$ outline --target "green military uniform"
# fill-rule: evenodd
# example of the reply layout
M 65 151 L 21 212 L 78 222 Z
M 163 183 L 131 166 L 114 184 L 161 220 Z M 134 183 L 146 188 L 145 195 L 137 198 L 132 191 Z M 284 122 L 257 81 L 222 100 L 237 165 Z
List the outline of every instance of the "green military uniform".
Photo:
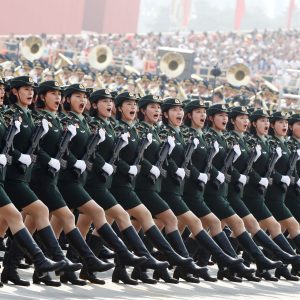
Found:
M 167 174 L 166 178 L 162 178 L 161 192 L 161 196 L 168 204 L 175 215 L 179 216 L 189 211 L 189 209 L 182 197 L 183 193 L 184 181 L 181 183 L 177 176 L 176 172 L 183 162 L 185 158 L 185 142 L 182 134 L 179 128 L 174 128 L 169 125 L 166 125 L 161 128 L 159 135 L 162 141 L 166 140 L 168 136 L 173 136 L 175 139 L 175 146 L 171 154 L 168 159 L 168 165 L 166 166 Z M 177 99 L 169 98 L 165 100 L 162 106 L 162 111 L 164 112 L 168 111 L 171 107 L 178 106 L 182 107 L 182 103 Z
M 258 189 L 260 185 L 259 183 L 262 177 L 264 177 L 268 169 L 268 165 L 270 153 L 267 137 L 260 137 L 254 134 L 252 137 L 257 144 L 261 146 L 261 155 L 253 165 L 252 171 L 249 177 L 249 181 L 244 188 L 243 200 L 247 207 L 257 220 L 260 221 L 273 216 L 269 209 L 266 205 L 264 195 L 261 194 Z M 250 120 L 251 122 L 255 121 L 260 118 L 264 117 L 268 117 L 268 114 L 262 110 L 257 110 L 250 115 Z

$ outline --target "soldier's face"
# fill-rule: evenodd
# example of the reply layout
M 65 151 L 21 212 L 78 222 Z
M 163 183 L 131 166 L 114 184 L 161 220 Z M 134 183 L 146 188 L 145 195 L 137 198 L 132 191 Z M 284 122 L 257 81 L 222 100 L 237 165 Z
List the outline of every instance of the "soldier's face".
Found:
M 286 136 L 288 128 L 288 121 L 286 120 L 281 119 L 281 120 L 276 121 L 275 123 L 271 125 L 274 130 L 275 134 L 278 136 Z
M 34 90 L 33 87 L 29 86 L 22 86 L 24 87 L 20 87 L 18 90 L 14 88 L 12 91 L 15 96 L 16 94 L 16 96 L 18 100 L 18 104 L 22 106 L 23 107 L 27 107 L 32 103 L 34 94 Z
M 232 122 L 236 131 L 242 133 L 246 132 L 247 129 L 249 124 L 249 119 L 247 115 L 238 115 Z
M 45 105 L 45 109 L 46 109 L 52 112 L 56 112 L 58 109 L 61 102 L 61 91 L 56 90 L 52 90 L 47 92 L 43 100 L 44 100 Z
M 122 118 L 125 121 L 131 122 L 135 120 L 137 109 L 137 104 L 135 100 L 127 100 L 122 103 L 122 105 L 117 109 L 121 112 Z
M 182 125 L 183 119 L 184 114 L 183 109 L 181 106 L 172 106 L 168 111 L 164 113 L 165 117 L 167 118 L 170 125 L 174 127 L 178 127 Z
M 191 120 L 193 129 L 194 128 L 201 128 L 201 130 L 204 126 L 206 118 L 206 109 L 204 108 L 197 108 L 199 109 L 194 109 L 190 114 L 189 112 L 188 116 Z
M 268 133 L 270 125 L 269 119 L 265 117 L 261 118 L 260 118 L 255 122 L 253 122 L 253 125 L 256 129 L 257 134 L 261 136 L 269 135 L 268 134 Z
M 111 99 L 102 99 L 98 101 L 97 104 L 93 103 L 93 107 L 96 109 L 99 116 L 106 119 L 111 117 L 112 113 L 113 104 L 113 100 Z
M 297 122 L 295 122 L 292 126 L 291 124 L 290 128 L 292 131 L 294 137 L 298 139 L 300 139 L 300 121 Z
M 220 131 L 224 131 L 226 128 L 226 127 L 228 120 L 228 114 L 224 112 L 220 112 L 211 117 L 210 118 L 213 124 L 213 128 Z
M 72 94 L 70 99 L 69 99 L 72 111 L 78 114 L 82 114 L 84 111 L 85 107 L 87 104 L 87 96 L 85 93 L 81 92 L 76 92 Z
M 159 121 L 161 113 L 161 108 L 159 104 L 155 103 L 151 103 L 146 106 L 146 109 L 142 109 L 142 113 L 144 114 L 144 118 L 145 122 L 152 124 L 156 124 Z

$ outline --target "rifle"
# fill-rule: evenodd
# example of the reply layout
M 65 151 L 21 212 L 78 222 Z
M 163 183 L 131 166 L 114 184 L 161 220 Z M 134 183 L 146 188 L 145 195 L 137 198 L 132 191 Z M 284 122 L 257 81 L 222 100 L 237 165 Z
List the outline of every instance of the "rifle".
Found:
M 115 146 L 114 146 L 112 155 L 108 163 L 113 166 L 114 171 L 115 173 L 116 167 L 115 163 L 118 159 L 120 150 L 122 149 L 124 142 L 124 141 L 121 136 L 124 132 L 121 132 L 118 137 L 115 143 Z M 101 174 L 101 177 L 104 182 L 106 182 L 109 175 L 103 170 Z
M 99 134 L 97 129 L 95 132 L 95 133 L 92 134 L 89 140 L 88 144 L 86 148 L 86 151 L 81 160 L 85 161 L 87 168 L 87 170 L 91 171 L 93 166 L 93 165 L 89 160 L 95 153 L 100 140 L 101 139 Z M 75 168 L 74 168 L 77 178 L 79 178 L 81 174 L 81 172 L 79 169 Z
M 247 163 L 247 167 L 246 168 L 242 174 L 244 174 L 247 178 L 247 183 L 249 180 L 249 176 L 250 172 L 252 169 L 257 153 L 255 148 L 257 144 L 253 144 L 252 142 L 251 146 L 251 150 L 249 159 Z M 240 182 L 238 182 L 235 186 L 236 191 L 239 193 L 243 188 L 243 184 Z M 250 143 L 253 140 L 249 140 Z
M 233 146 L 239 143 L 232 137 L 231 136 L 228 140 L 229 144 L 229 150 L 227 153 L 226 157 L 225 157 L 223 166 L 220 171 L 221 172 L 224 174 L 226 183 L 229 183 L 231 179 L 231 177 L 228 173 L 229 169 L 232 167 L 233 161 L 235 157 L 235 152 Z M 216 179 L 213 182 L 214 185 L 217 190 L 220 188 L 221 183 Z
M 207 139 L 207 141 L 209 144 L 209 149 L 208 151 L 206 165 L 203 171 L 203 173 L 209 174 L 210 170 L 211 170 L 212 164 L 213 159 L 216 153 L 216 151 L 214 147 L 213 142 L 211 139 Z M 203 191 L 205 186 L 205 183 L 201 181 L 198 180 L 198 183 L 200 191 Z
M 268 165 L 268 169 L 264 177 L 268 179 L 269 183 L 270 182 L 271 176 L 274 170 L 275 166 L 276 163 L 279 158 L 275 148 L 276 148 L 276 144 L 274 144 L 273 147 L 271 147 L 273 150 L 273 152 L 269 159 Z M 266 191 L 266 188 L 264 186 L 260 185 L 259 185 L 259 190 L 260 194 L 265 195 Z
M 133 165 L 137 166 L 138 170 L 138 174 L 140 170 L 140 163 L 143 157 L 145 151 L 149 144 L 148 137 L 147 139 L 147 135 L 149 132 L 149 131 L 144 133 L 142 138 L 139 144 L 138 149 L 138 153 L 136 159 L 134 161 Z M 128 174 L 131 182 L 133 182 L 134 177 L 132 174 Z
M 165 177 L 166 177 L 166 170 L 163 169 L 163 165 L 167 158 L 169 152 L 170 146 L 168 142 L 166 140 L 161 147 L 159 152 L 158 155 L 158 159 L 154 166 L 158 167 L 162 176 Z M 155 183 L 156 179 L 156 178 L 153 174 L 149 173 L 147 177 L 150 179 L 153 184 Z
M 15 114 L 11 120 L 11 122 L 7 130 L 6 129 L 5 140 L 5 144 L 3 149 L 2 150 L 2 154 L 4 154 L 6 156 L 7 160 L 7 164 L 9 164 L 10 165 L 12 161 L 12 157 L 9 154 L 9 152 L 13 146 L 13 143 L 14 137 L 16 134 L 17 128 L 14 121 L 18 119 L 16 118 L 19 117 Z M 0 165 L 0 174 L 3 174 L 4 169 L 4 165 Z
M 39 148 L 39 144 L 40 140 L 44 134 L 43 124 L 42 126 L 43 119 L 41 119 L 40 123 L 35 128 L 31 137 L 31 144 L 29 148 L 26 152 L 26 154 L 30 155 L 33 164 L 34 163 L 36 162 L 36 155 L 34 154 Z M 27 166 L 24 164 L 20 163 L 19 167 L 20 167 L 22 173 L 25 174 L 27 170 Z
M 55 154 L 55 159 L 59 160 L 62 168 L 66 168 L 66 161 L 62 159 L 66 152 L 67 152 L 68 146 L 72 136 L 72 133 L 68 130 L 66 129 L 63 134 L 59 143 L 59 149 L 56 155 Z M 48 170 L 52 176 L 53 177 L 54 177 L 57 171 L 53 167 L 49 166 L 48 169 Z
M 294 150 L 291 156 L 290 155 L 289 164 L 289 168 L 286 174 L 287 177 L 288 175 L 291 179 L 291 177 L 293 174 L 296 167 L 297 162 L 299 157 L 297 153 L 297 148 L 295 152 Z M 286 192 L 288 187 L 285 183 L 282 183 L 281 186 L 283 191 Z

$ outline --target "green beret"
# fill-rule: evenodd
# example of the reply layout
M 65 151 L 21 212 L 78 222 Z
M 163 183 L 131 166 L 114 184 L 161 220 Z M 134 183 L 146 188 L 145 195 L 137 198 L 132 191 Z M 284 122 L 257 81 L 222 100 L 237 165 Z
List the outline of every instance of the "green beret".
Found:
M 69 85 L 64 91 L 64 96 L 67 97 L 71 96 L 74 92 L 82 92 L 86 94 L 88 97 L 89 95 L 89 94 L 84 85 L 80 84 L 71 84 L 73 85 Z
M 91 93 L 89 100 L 92 102 L 93 102 L 103 99 L 113 99 L 113 97 L 111 93 L 111 90 L 109 89 L 99 89 L 101 90 L 97 90 Z
M 18 88 L 24 86 L 28 86 L 37 87 L 37 85 L 30 76 L 17 76 L 19 77 L 12 78 L 10 81 L 10 88 Z
M 269 118 L 269 115 L 267 111 L 262 109 L 258 109 L 254 111 L 250 116 L 250 121 L 252 122 L 257 120 L 257 119 L 266 117 Z
M 292 115 L 291 115 L 288 121 L 290 126 L 291 125 L 292 125 L 296 122 L 300 121 L 300 114 L 294 114 Z
M 230 109 L 229 116 L 231 118 L 233 118 L 239 115 L 249 115 L 248 111 L 247 110 L 246 106 L 236 106 L 238 107 L 233 107 Z
M 167 111 L 171 108 L 175 106 L 185 107 L 184 106 L 184 105 L 179 99 L 175 98 L 168 98 L 164 99 L 164 100 L 162 104 L 162 112 L 166 112 Z
M 185 113 L 188 113 L 194 110 L 195 109 L 202 108 L 206 108 L 208 107 L 206 103 L 202 100 L 194 100 L 192 101 L 191 101 L 185 105 L 184 109 Z
M 229 113 L 229 112 L 225 104 L 213 104 L 215 105 L 211 105 L 207 110 L 207 115 L 210 116 L 214 115 L 218 113 L 223 113 L 221 112 Z
M 282 120 L 288 120 L 289 118 L 289 114 L 285 112 L 277 111 L 278 112 L 274 112 L 270 117 L 270 122 L 273 123 L 276 121 L 284 119 Z
M 41 82 L 37 89 L 38 94 L 39 94 L 52 90 L 58 90 L 60 91 L 64 90 L 62 88 L 57 81 L 52 80 Z
M 115 99 L 115 106 L 117 107 L 121 106 L 124 101 L 128 100 L 132 100 L 139 101 L 139 98 L 137 94 L 129 92 L 124 92 L 119 94 L 118 94 Z
M 144 96 L 139 100 L 138 105 L 139 109 L 144 107 L 151 103 L 157 103 L 161 105 L 162 103 L 162 102 L 160 98 L 160 97 L 152 95 L 148 95 Z

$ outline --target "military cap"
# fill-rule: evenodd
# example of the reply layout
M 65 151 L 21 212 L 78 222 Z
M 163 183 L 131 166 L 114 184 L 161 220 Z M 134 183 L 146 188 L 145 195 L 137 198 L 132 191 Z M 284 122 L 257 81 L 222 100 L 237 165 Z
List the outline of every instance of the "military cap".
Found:
M 160 97 L 152 95 L 149 94 L 149 95 L 144 96 L 139 100 L 138 105 L 139 108 L 142 108 L 146 106 L 151 103 L 155 103 L 162 104 L 162 102 L 160 98 Z
M 97 101 L 103 99 L 113 99 L 113 95 L 111 94 L 111 90 L 109 89 L 99 89 L 101 90 L 97 90 L 92 93 L 91 93 L 90 97 L 90 101 L 92 102 Z
M 269 118 L 270 117 L 267 111 L 263 109 L 258 109 L 254 111 L 253 112 L 250 116 L 249 118 L 251 122 L 258 120 L 259 118 L 263 118 L 265 117 Z
M 87 74 L 86 73 L 86 71 L 84 67 L 79 65 L 75 67 L 74 72 L 81 73 Z
M 120 71 L 116 71 L 115 73 L 115 77 L 124 77 L 125 78 L 126 77 L 124 73 Z
M 44 65 L 40 60 L 36 60 L 33 62 L 34 68 L 37 68 L 44 69 Z
M 141 76 L 141 80 L 144 81 L 151 81 L 152 77 L 153 76 L 149 73 L 145 73 Z
M 68 86 L 68 87 L 65 88 L 64 92 L 64 96 L 67 97 L 71 95 L 72 93 L 77 92 L 82 92 L 86 94 L 88 97 L 89 95 L 88 91 L 87 91 L 85 86 L 82 84 L 80 84 L 76 83 L 78 84 L 73 84 Z
M 239 115 L 249 115 L 249 113 L 246 107 L 247 106 L 236 106 L 238 107 L 233 107 L 230 109 L 229 116 L 231 118 L 233 118 Z
M 50 81 L 45 81 L 39 84 L 39 85 L 37 89 L 38 94 L 39 94 L 52 90 L 57 90 L 61 91 L 63 90 L 62 88 L 57 81 L 53 80 L 48 80 Z
M 10 88 L 18 88 L 24 86 L 28 86 L 37 87 L 37 85 L 32 78 L 33 77 L 27 76 L 17 76 L 19 77 L 12 78 L 10 81 Z
M 211 105 L 207 110 L 207 115 L 211 116 L 216 114 L 219 113 L 226 112 L 224 113 L 229 113 L 229 112 L 225 104 L 213 104 L 215 105 Z
M 300 114 L 292 114 L 288 120 L 289 124 L 289 125 L 293 125 L 295 122 L 299 122 L 300 120 Z
M 188 113 L 194 110 L 194 109 L 203 108 L 208 108 L 208 105 L 202 100 L 195 100 L 191 101 L 185 105 L 184 109 L 185 113 Z
M 209 82 L 207 80 L 203 79 L 201 80 L 199 80 L 197 84 L 197 86 L 202 86 L 206 88 L 208 88 L 209 84 Z
M 22 63 L 23 68 L 26 69 L 27 68 L 28 69 L 32 69 L 33 67 L 33 63 L 31 61 L 27 60 L 23 60 Z
M 115 105 L 116 107 L 121 106 L 124 101 L 128 100 L 132 100 L 139 101 L 139 98 L 137 94 L 129 92 L 124 92 L 119 94 L 118 94 L 115 99 Z
M 285 112 L 279 111 L 272 113 L 272 115 L 270 117 L 270 122 L 272 122 L 272 123 L 279 120 L 288 120 L 289 118 L 289 114 Z
M 114 100 L 117 96 L 118 94 L 118 92 L 117 91 L 111 91 L 111 94 Z
M 112 73 L 108 70 L 107 69 L 102 72 L 102 76 L 112 76 Z
M 167 111 L 171 108 L 175 106 L 185 107 L 184 106 L 184 105 L 179 99 L 175 98 L 165 98 L 163 102 L 161 108 L 162 106 L 162 112 L 166 112 Z

